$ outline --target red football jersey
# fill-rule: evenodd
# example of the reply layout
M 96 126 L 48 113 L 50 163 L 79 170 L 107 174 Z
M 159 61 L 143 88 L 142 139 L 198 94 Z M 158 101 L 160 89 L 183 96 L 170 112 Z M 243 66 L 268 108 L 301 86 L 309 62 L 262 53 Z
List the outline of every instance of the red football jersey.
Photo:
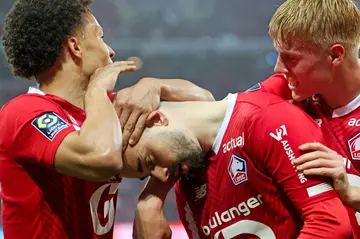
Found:
M 14 239 L 32 238 L 67 239 L 85 238 L 102 239 L 112 239 L 116 208 L 117 193 L 120 180 L 103 183 L 89 182 L 57 173 L 54 168 L 54 158 L 58 147 L 67 134 L 75 130 L 79 130 L 85 118 L 85 112 L 62 99 L 52 95 L 47 95 L 36 89 L 31 88 L 28 93 L 17 97 L 5 105 L 0 112 L 0 171 L 1 195 L 3 200 L 2 211 L 2 221 L 5 238 Z
M 317 177 L 306 177 L 301 173 L 297 172 L 291 161 L 299 156 L 298 146 L 306 142 L 313 141 L 324 142 L 323 136 L 318 126 L 305 112 L 274 95 L 259 92 L 228 95 L 228 107 L 224 121 L 220 129 L 213 146 L 214 155 L 209 158 L 207 171 L 190 181 L 180 180 L 176 187 L 179 215 L 190 238 L 255 238 L 259 239 L 286 238 L 296 238 L 303 225 L 303 221 L 299 212 L 306 206 L 337 196 L 330 184 L 328 179 Z
M 351 160 L 352 166 L 348 161 L 347 171 L 350 184 L 356 186 L 360 187 L 360 110 L 358 106 L 360 105 L 360 96 L 359 96 L 345 106 L 334 110 L 330 109 L 319 97 L 315 96 L 300 103 L 294 103 L 300 107 L 317 122 L 321 129 L 326 140 L 328 146 L 339 153 L 341 155 Z M 261 91 L 277 95 L 287 100 L 291 99 L 291 92 L 288 86 L 288 82 L 280 73 L 272 76 L 263 82 L 259 83 L 251 88 L 257 89 L 261 89 Z M 349 213 L 356 213 L 356 219 L 350 216 L 353 225 L 360 225 L 360 213 L 350 208 L 348 208 Z M 354 232 L 360 239 L 360 228 L 357 228 Z

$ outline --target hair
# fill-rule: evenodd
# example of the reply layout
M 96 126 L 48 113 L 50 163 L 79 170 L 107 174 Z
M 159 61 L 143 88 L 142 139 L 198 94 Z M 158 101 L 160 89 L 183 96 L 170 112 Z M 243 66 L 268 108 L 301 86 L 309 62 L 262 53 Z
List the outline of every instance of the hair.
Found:
M 197 175 L 200 171 L 204 170 L 206 166 L 205 159 L 205 154 L 199 146 L 192 140 L 186 137 L 184 132 L 175 130 L 173 131 L 167 131 L 165 130 L 157 134 L 157 137 L 160 137 L 170 142 L 171 142 L 170 152 L 176 156 L 176 160 L 172 165 L 169 172 L 170 176 L 174 177 L 177 170 L 181 170 L 181 164 L 185 161 L 189 161 L 189 171 L 184 175 L 181 176 L 184 178 L 191 178 Z
M 289 46 L 300 43 L 302 40 L 306 43 L 310 42 L 314 46 L 319 49 L 325 49 L 336 43 L 341 44 L 350 52 L 357 53 L 358 44 L 360 39 L 360 13 L 355 3 L 351 0 L 287 0 L 280 6 L 274 14 L 269 24 L 269 36 L 278 44 L 283 44 Z
M 93 0 L 17 0 L 5 17 L 4 26 L 3 44 L 6 58 L 14 76 L 29 79 L 54 65 L 56 59 L 60 56 L 63 42 L 72 34 L 82 26 L 84 22 L 84 13 L 89 12 L 89 6 Z

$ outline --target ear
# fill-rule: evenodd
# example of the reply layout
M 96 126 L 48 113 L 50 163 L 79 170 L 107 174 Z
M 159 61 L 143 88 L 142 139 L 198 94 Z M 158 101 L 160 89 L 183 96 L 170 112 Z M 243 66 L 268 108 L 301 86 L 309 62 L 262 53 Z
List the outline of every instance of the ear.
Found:
M 340 44 L 335 44 L 329 48 L 329 59 L 333 67 L 337 67 L 341 64 L 344 59 L 345 55 L 345 47 Z
M 82 53 L 80 43 L 78 38 L 74 37 L 69 37 L 67 40 L 67 46 L 69 50 L 69 51 L 72 56 L 80 59 L 82 57 Z
M 158 126 L 167 126 L 168 124 L 168 118 L 161 112 L 157 110 L 152 112 L 151 112 L 147 119 L 146 124 L 147 127 Z

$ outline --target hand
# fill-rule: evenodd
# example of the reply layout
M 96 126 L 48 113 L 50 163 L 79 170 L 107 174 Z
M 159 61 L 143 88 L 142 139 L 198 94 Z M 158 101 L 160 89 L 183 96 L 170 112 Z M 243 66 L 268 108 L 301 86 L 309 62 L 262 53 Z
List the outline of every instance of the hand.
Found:
M 346 171 L 344 164 L 344 159 L 338 153 L 319 143 L 306 143 L 299 147 L 300 151 L 307 152 L 298 158 L 294 160 L 294 164 L 298 171 L 302 171 L 306 175 L 313 175 L 331 177 L 333 181 L 333 186 L 335 190 L 338 194 L 340 198 L 345 204 L 348 199 L 350 194 L 350 187 Z
M 166 197 L 168 193 L 178 179 L 169 177 L 167 182 L 163 182 L 154 177 L 150 177 L 139 197 L 139 200 L 136 208 L 134 224 L 133 225 L 133 238 L 138 239 L 145 239 L 149 238 L 154 239 L 166 239 L 171 238 L 171 229 L 164 215 L 163 210 L 164 205 Z
M 159 84 L 155 78 L 143 78 L 135 85 L 129 88 L 123 89 L 116 93 L 115 102 L 115 108 L 119 116 L 120 120 L 123 130 L 123 149 L 125 150 L 128 144 L 135 145 L 138 141 L 146 125 L 146 121 L 150 113 L 158 108 L 160 103 L 160 94 L 161 88 Z
M 170 239 L 172 235 L 171 229 L 166 219 L 162 210 L 156 210 L 153 206 L 153 204 L 149 202 L 143 202 L 139 201 L 135 211 L 135 221 L 133 224 L 133 239 Z
M 101 89 L 105 89 L 107 93 L 111 93 L 113 90 L 116 84 L 117 80 L 118 77 L 121 73 L 134 71 L 136 68 L 133 61 L 118 61 L 103 67 L 96 69 L 92 76 L 90 77 L 90 81 L 89 86 L 92 86 L 101 87 Z

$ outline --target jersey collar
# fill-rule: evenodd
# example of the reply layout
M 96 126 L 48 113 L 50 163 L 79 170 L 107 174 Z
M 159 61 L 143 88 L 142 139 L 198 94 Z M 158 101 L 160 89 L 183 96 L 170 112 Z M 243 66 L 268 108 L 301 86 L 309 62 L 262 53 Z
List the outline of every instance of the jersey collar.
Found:
M 359 95 L 349 103 L 346 105 L 342 107 L 338 108 L 334 110 L 333 110 L 332 114 L 332 118 L 338 118 L 346 115 L 352 112 L 357 109 L 360 105 L 360 95 Z
M 228 95 L 226 98 L 228 102 L 228 104 L 224 119 L 221 126 L 213 143 L 212 148 L 213 152 L 216 154 L 217 154 L 220 148 L 222 140 L 224 136 L 225 132 L 227 128 L 233 112 L 237 97 L 237 94 L 228 94 Z

